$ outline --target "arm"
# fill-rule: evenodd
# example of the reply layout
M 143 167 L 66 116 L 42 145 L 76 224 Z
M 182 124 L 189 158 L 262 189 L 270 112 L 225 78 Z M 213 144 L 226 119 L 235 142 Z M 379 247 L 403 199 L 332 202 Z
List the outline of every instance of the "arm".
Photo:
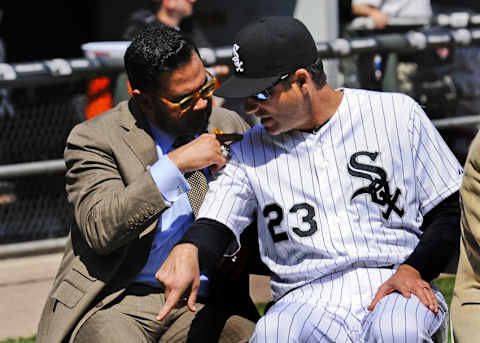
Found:
M 423 223 L 419 229 L 424 232 L 419 238 L 419 242 L 414 250 L 406 260 L 398 269 L 396 273 L 380 287 L 368 309 L 373 309 L 376 303 L 384 296 L 396 290 L 406 297 L 413 293 L 418 296 L 422 303 L 436 313 L 439 306 L 428 282 L 435 277 L 445 266 L 458 244 L 459 232 L 459 216 L 458 191 L 461 181 L 462 169 L 455 157 L 425 113 L 417 103 L 410 99 L 405 100 L 405 109 L 410 108 L 408 123 L 409 146 L 412 153 L 411 157 L 414 161 L 414 177 L 412 187 L 418 200 L 418 207 L 423 217 Z
M 477 134 L 471 145 L 465 168 L 462 187 L 460 192 L 461 194 L 461 208 L 462 214 L 461 218 L 462 236 L 462 242 L 466 255 L 471 263 L 473 270 L 478 276 L 480 272 L 478 261 L 480 260 L 480 208 L 479 204 L 480 194 L 480 134 Z
M 460 232 L 459 222 L 460 216 L 460 212 L 457 191 L 435 207 L 425 215 L 422 230 L 425 233 L 421 236 L 420 241 L 414 251 L 398 269 L 378 290 L 368 309 L 372 311 L 380 299 L 394 291 L 399 291 L 405 297 L 410 298 L 412 293 L 417 295 L 423 304 L 436 313 L 438 310 L 438 303 L 431 291 L 431 287 L 427 281 L 430 281 L 438 275 L 446 265 L 458 247 Z
M 385 28 L 388 22 L 388 16 L 382 11 L 377 7 L 373 5 L 366 2 L 358 1 L 352 1 L 352 14 L 356 16 L 366 16 L 371 18 L 375 24 L 375 28 L 381 29 Z
M 68 138 L 65 153 L 65 159 L 67 168 L 66 177 L 66 186 L 69 202 L 73 204 L 76 223 L 83 237 L 89 246 L 99 255 L 106 255 L 127 244 L 140 235 L 149 227 L 166 207 L 163 197 L 157 189 L 149 171 L 140 172 L 138 176 L 126 185 L 107 137 L 98 127 L 85 122 L 75 127 Z
M 106 135 L 107 129 L 100 130 L 98 125 L 94 126 L 86 122 L 74 128 L 68 139 L 65 157 L 67 168 L 66 178 L 69 201 L 73 203 L 76 221 L 79 229 L 86 242 L 97 254 L 106 255 L 129 243 L 140 236 L 156 228 L 156 219 L 176 198 L 166 199 L 159 189 L 163 188 L 157 182 L 169 183 L 170 179 L 166 180 L 164 173 L 159 176 L 156 167 L 160 161 L 156 162 L 151 169 L 136 173 L 121 171 L 119 164 L 128 162 L 124 156 L 131 153 L 130 148 L 125 146 L 128 151 L 122 151 L 123 144 L 122 137 Z M 227 162 L 221 155 L 220 145 L 214 134 L 204 134 L 193 141 L 169 153 L 171 168 L 184 172 L 203 168 L 214 164 L 216 168 L 220 168 Z M 136 162 L 141 169 L 140 162 L 130 160 L 129 170 L 133 170 Z M 114 154 L 111 144 L 119 144 Z M 154 159 L 154 144 L 152 140 L 152 159 Z M 155 181 L 151 174 L 155 173 Z
M 182 295 L 189 291 L 187 305 L 191 311 L 196 311 L 195 306 L 199 284 L 200 264 L 203 269 L 212 270 L 217 264 L 228 245 L 235 237 L 231 231 L 224 225 L 217 221 L 209 219 L 199 219 L 190 227 L 162 265 L 155 275 L 158 281 L 164 285 L 166 301 L 157 317 L 157 320 L 163 320 L 166 316 L 177 303 Z
M 460 216 L 459 193 L 455 192 L 430 211 L 424 217 L 424 222 L 421 228 L 424 232 L 417 246 L 413 252 L 404 263 L 416 269 L 424 280 L 430 281 L 437 277 L 449 262 L 455 251 L 459 250 L 460 226 Z
M 252 222 L 256 207 L 255 197 L 249 186 L 248 178 L 235 152 L 245 140 L 234 144 L 231 158 L 229 162 L 216 179 L 209 184 L 209 190 L 200 210 L 198 219 L 188 230 L 178 245 L 172 251 L 156 274 L 157 280 L 165 286 L 166 302 L 156 319 L 161 320 L 165 317 L 185 292 L 189 292 L 188 301 L 188 306 L 193 312 L 199 281 L 199 258 L 203 268 L 212 269 L 216 264 L 229 243 L 235 242 L 234 250 L 240 248 L 240 242 L 239 238 L 244 229 Z

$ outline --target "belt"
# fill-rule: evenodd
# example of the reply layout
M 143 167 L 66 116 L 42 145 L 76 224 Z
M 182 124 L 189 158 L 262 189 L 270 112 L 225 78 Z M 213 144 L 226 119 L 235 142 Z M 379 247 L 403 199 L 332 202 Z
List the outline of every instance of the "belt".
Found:
M 164 293 L 164 289 L 163 286 L 159 285 L 159 287 L 157 287 L 142 283 L 138 283 L 134 282 L 136 283 L 132 283 L 127 287 L 125 292 L 128 294 L 140 296 L 144 295 L 153 294 L 159 294 Z M 196 302 L 204 304 L 207 303 L 208 299 L 206 296 L 197 295 L 197 299 Z M 185 301 L 186 301 L 186 297 L 180 298 L 180 302 Z
M 159 287 L 155 287 L 147 284 L 141 283 L 131 283 L 126 289 L 127 294 L 139 295 L 156 294 L 160 293 L 164 293 L 164 289 L 163 286 L 159 285 Z
M 377 268 L 386 269 L 394 269 L 395 265 L 396 264 L 391 264 L 393 265 L 381 266 Z

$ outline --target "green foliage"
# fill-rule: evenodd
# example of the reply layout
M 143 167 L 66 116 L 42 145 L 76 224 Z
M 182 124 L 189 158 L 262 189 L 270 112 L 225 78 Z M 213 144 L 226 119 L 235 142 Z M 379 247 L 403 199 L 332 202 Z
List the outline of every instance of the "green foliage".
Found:
M 453 294 L 453 290 L 455 281 L 455 277 L 444 277 L 440 278 L 436 278 L 435 283 L 438 287 L 444 296 L 448 305 L 450 306 L 450 303 L 452 299 Z
M 17 338 L 15 339 L 9 338 L 5 340 L 2 340 L 0 343 L 35 343 L 35 337 L 30 337 L 32 338 Z

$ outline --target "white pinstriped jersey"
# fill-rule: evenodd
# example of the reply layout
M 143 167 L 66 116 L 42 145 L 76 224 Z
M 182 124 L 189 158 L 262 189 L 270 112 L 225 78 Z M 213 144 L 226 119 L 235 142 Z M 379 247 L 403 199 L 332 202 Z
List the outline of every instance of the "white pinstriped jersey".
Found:
M 198 216 L 213 219 L 227 225 L 238 238 L 243 229 L 257 216 L 261 255 L 264 262 L 272 272 L 272 293 L 275 300 L 290 290 L 330 274 L 353 267 L 380 267 L 404 262 L 418 243 L 424 214 L 444 199 L 459 189 L 462 172 L 461 166 L 418 104 L 408 96 L 395 93 L 384 93 L 350 89 L 343 89 L 344 95 L 338 110 L 316 134 L 296 131 L 270 136 L 260 124 L 248 131 L 242 140 L 232 146 L 231 158 L 219 176 L 213 181 Z

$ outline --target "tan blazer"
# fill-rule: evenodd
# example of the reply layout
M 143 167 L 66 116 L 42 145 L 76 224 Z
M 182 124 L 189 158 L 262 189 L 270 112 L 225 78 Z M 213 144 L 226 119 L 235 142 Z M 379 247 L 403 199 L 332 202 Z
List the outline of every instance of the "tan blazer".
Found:
M 121 103 L 113 109 L 91 120 L 80 123 L 70 133 L 65 151 L 66 171 L 66 188 L 69 202 L 73 205 L 76 225 L 72 227 L 61 264 L 43 311 L 37 333 L 37 343 L 59 343 L 71 334 L 71 342 L 79 326 L 97 310 L 117 297 L 137 274 L 146 262 L 159 216 L 166 207 L 163 199 L 154 182 L 148 169 L 158 158 L 154 141 L 150 135 L 147 122 L 133 101 Z M 248 128 L 246 122 L 234 112 L 214 107 L 208 129 L 218 128 L 227 133 L 241 133 Z
M 455 343 L 470 342 L 480 342 L 480 332 L 479 328 L 480 320 L 480 204 L 480 133 L 478 133 L 471 144 L 464 170 L 463 181 L 460 192 L 461 204 L 461 229 L 460 252 L 459 262 L 451 308 L 451 312 Z

